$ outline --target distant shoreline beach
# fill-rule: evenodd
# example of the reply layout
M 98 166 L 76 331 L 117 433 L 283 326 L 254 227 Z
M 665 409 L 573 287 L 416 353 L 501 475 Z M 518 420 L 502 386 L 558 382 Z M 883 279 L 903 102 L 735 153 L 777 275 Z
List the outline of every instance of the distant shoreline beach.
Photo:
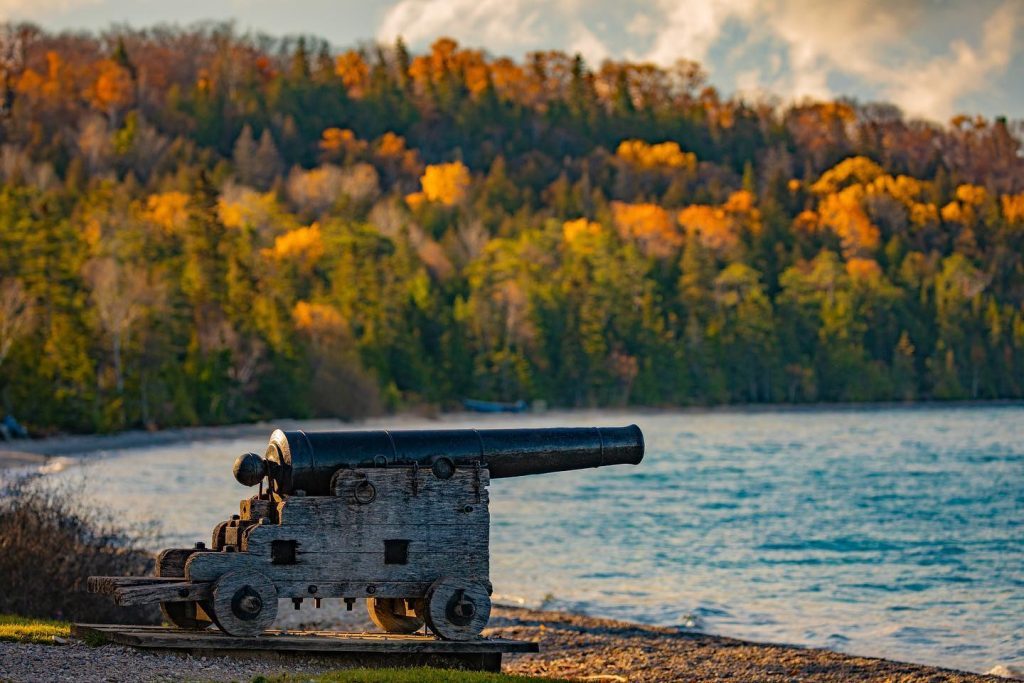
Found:
M 267 435 L 275 429 L 338 430 L 376 426 L 383 428 L 401 428 L 412 421 L 421 422 L 424 418 L 435 419 L 440 423 L 448 419 L 463 419 L 468 416 L 479 417 L 480 422 L 500 422 L 515 418 L 515 414 L 454 411 L 428 416 L 415 411 L 404 412 L 352 421 L 337 419 L 297 419 L 291 418 L 225 425 L 170 427 L 150 431 L 137 429 L 105 434 L 58 434 L 41 438 L 0 442 L 0 468 L 45 466 L 50 458 L 61 456 L 83 456 L 95 452 L 168 445 L 201 441 L 229 440 Z M 660 415 L 676 413 L 683 415 L 716 414 L 805 413 L 904 410 L 911 411 L 926 410 L 1019 407 L 1024 406 L 1024 401 L 1016 400 L 940 401 L 789 404 L 735 404 L 714 406 L 563 408 L 547 410 L 543 414 L 550 416 L 564 415 L 568 419 L 583 416 L 628 414 L 633 415 Z

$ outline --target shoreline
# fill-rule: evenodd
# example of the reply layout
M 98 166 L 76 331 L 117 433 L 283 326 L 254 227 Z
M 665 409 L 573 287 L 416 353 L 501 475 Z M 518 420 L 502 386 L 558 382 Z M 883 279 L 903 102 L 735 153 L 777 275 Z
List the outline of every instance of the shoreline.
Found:
M 997 399 L 991 400 L 938 401 L 788 404 L 737 404 L 709 406 L 568 408 L 557 408 L 535 413 L 477 413 L 466 411 L 455 411 L 426 415 L 413 410 L 350 421 L 338 418 L 300 419 L 289 418 L 225 425 L 170 427 L 151 431 L 132 429 L 105 434 L 83 434 L 61 433 L 39 438 L 0 442 L 0 468 L 43 466 L 54 457 L 81 457 L 93 452 L 152 447 L 199 441 L 219 441 L 269 435 L 276 428 L 316 430 L 358 428 L 385 423 L 401 427 L 402 423 L 459 419 L 475 417 L 482 421 L 504 421 L 518 416 L 570 416 L 631 414 L 645 416 L 723 414 L 749 415 L 779 413 L 785 414 L 842 412 L 917 411 L 1024 407 L 1024 400 Z
M 1024 673 L 1004 666 L 1003 677 L 936 666 L 847 653 L 787 643 L 753 641 L 671 626 L 660 626 L 563 611 L 534 608 L 498 602 L 492 606 L 491 617 L 483 636 L 540 642 L 541 653 L 506 655 L 503 673 L 575 679 L 660 683 L 664 681 L 690 681 L 694 683 L 716 680 L 787 682 L 798 680 L 826 683 L 854 680 L 909 683 L 1005 681 L 1011 673 L 1024 680 Z M 283 600 L 273 628 L 291 630 L 377 631 L 361 605 L 350 613 L 339 604 L 326 603 L 322 609 L 293 610 L 288 602 Z
M 506 638 L 541 641 L 541 654 L 509 656 L 503 671 L 512 674 L 651 683 L 671 680 L 696 683 L 713 680 L 735 680 L 777 682 L 797 680 L 830 683 L 850 680 L 911 683 L 939 680 L 957 682 L 1005 681 L 1006 677 L 968 672 L 786 644 L 754 642 L 669 627 L 661 627 L 567 613 L 497 605 L 492 615 L 491 626 L 485 633 Z

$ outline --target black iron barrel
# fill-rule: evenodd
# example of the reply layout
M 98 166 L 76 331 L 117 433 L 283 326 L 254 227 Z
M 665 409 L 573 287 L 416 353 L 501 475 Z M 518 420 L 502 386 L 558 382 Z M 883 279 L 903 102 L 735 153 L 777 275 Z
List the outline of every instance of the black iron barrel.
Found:
M 635 425 L 615 428 L 472 429 L 446 430 L 312 432 L 275 430 L 264 457 L 251 453 L 239 457 L 235 464 L 235 477 L 242 484 L 252 486 L 269 476 L 271 488 L 282 495 L 302 490 L 308 495 L 325 495 L 330 493 L 331 479 L 338 470 L 355 467 L 380 467 L 415 464 L 430 469 L 439 477 L 449 476 L 454 468 L 474 466 L 477 462 L 488 468 L 492 479 L 623 464 L 638 464 L 643 458 L 644 442 L 641 430 Z

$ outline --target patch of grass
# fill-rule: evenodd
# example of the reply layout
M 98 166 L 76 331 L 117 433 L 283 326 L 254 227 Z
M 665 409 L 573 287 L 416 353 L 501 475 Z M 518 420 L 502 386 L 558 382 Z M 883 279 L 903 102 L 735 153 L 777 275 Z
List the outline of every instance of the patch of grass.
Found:
M 260 676 L 253 679 L 252 683 L 296 683 L 300 682 L 321 683 L 557 683 L 565 679 L 540 678 L 490 673 L 421 667 L 402 669 L 375 669 L 365 668 L 333 671 L 314 676 L 289 674 L 271 677 Z
M 54 637 L 70 638 L 70 623 L 46 619 L 36 619 L 10 615 L 0 614 L 0 641 L 28 643 L 54 644 Z
M 106 635 L 101 632 L 93 631 L 89 631 L 82 635 L 80 638 L 85 644 L 91 647 L 99 647 L 107 644 L 109 641 Z

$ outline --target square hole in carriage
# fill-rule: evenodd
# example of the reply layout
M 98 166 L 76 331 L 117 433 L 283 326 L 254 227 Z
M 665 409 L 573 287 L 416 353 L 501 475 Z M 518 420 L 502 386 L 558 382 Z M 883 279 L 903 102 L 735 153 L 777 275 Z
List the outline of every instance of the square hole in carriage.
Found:
M 384 540 L 384 564 L 391 564 L 404 565 L 408 563 L 408 552 L 409 540 L 395 539 L 393 540 Z
M 296 551 L 297 547 L 297 541 L 293 540 L 273 540 L 271 543 L 271 563 L 274 565 L 288 565 L 297 563 Z

